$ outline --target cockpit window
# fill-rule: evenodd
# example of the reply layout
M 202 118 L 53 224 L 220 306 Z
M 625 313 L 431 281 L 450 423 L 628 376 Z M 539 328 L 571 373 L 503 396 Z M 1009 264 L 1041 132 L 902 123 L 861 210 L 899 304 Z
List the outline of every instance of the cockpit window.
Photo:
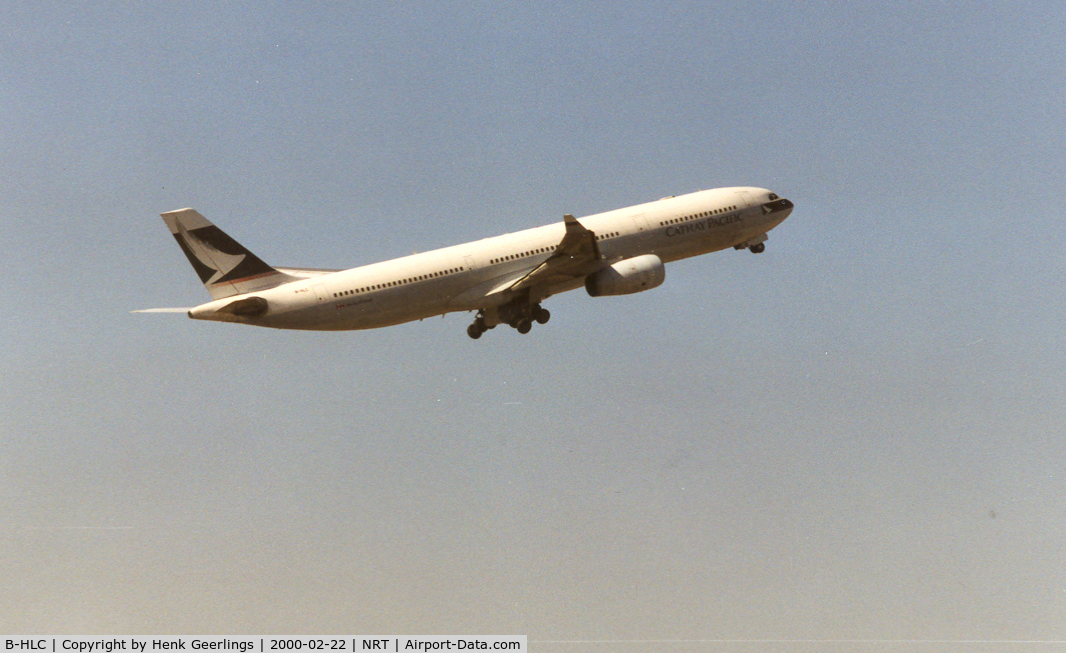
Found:
M 769 195 L 769 199 L 772 201 L 779 199 L 779 196 L 774 193 L 770 193 Z

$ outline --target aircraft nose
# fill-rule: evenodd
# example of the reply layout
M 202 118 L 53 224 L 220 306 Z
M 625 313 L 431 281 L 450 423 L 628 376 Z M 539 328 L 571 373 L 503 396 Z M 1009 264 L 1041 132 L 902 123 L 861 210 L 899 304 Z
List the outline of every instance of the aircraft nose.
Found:
M 767 214 L 785 212 L 787 214 L 793 209 L 794 205 L 790 200 L 782 198 L 763 204 L 763 213 Z

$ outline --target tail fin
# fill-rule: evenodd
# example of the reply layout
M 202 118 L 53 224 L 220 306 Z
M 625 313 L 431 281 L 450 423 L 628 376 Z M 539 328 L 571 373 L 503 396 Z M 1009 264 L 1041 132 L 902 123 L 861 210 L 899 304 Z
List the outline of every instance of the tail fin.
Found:
M 269 288 L 293 281 L 298 278 L 278 271 L 261 260 L 193 209 L 187 208 L 161 214 L 167 225 L 213 299 L 218 299 Z

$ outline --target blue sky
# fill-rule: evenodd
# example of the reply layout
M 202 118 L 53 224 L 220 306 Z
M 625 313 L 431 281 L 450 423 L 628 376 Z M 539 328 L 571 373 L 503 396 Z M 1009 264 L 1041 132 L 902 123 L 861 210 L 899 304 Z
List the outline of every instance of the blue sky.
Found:
M 524 633 L 532 641 L 669 639 L 1066 640 L 1066 536 L 1059 507 L 1066 489 L 1061 210 L 1066 11 L 1039 3 L 788 3 L 501 3 L 9 4 L 2 8 L 5 140 L 0 152 L 0 240 L 6 303 L 0 352 L 0 557 L 8 589 L 0 595 L 0 631 L 61 634 Z M 194 322 L 175 315 L 130 315 L 134 308 L 197 305 L 208 298 L 157 214 L 192 205 L 271 264 L 349 267 L 691 191 L 731 184 L 769 187 L 798 205 L 758 257 L 730 251 L 670 265 L 664 287 L 634 297 L 591 299 L 578 291 L 548 300 L 553 322 L 525 336 L 496 330 L 473 343 L 463 315 L 363 333 L 287 333 Z M 613 650 L 557 641 L 538 650 Z

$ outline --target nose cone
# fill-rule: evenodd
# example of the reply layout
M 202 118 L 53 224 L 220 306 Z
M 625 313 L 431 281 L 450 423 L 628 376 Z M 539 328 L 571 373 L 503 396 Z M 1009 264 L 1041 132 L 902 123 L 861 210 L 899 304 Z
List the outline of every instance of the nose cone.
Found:
M 783 222 L 792 212 L 794 205 L 790 200 L 771 195 L 774 199 L 761 205 L 762 213 L 761 223 L 766 230 L 772 229 Z
M 764 215 L 768 215 L 774 213 L 780 213 L 782 214 L 776 217 L 783 219 L 788 216 L 794 207 L 794 203 L 787 199 L 782 198 L 775 201 L 768 202 L 763 204 L 762 207 Z

